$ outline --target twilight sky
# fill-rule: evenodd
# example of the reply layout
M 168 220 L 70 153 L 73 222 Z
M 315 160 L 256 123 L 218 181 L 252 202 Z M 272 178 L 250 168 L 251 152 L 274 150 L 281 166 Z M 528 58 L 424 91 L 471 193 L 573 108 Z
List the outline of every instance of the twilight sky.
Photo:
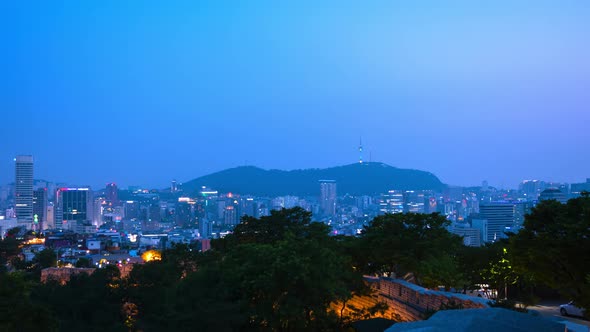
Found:
M 215 0 L 185 1 L 23 1 L 0 5 L 0 21 L 3 71 L 0 80 L 0 183 L 13 182 L 15 154 L 34 154 L 36 161 L 36 178 L 101 187 L 113 181 L 123 185 L 166 186 L 172 178 L 184 181 L 216 171 L 245 164 L 282 169 L 326 167 L 356 162 L 359 135 L 365 146 L 365 158 L 399 167 L 429 170 L 451 185 L 475 185 L 486 179 L 494 186 L 515 187 L 523 179 L 534 178 L 582 183 L 590 174 L 590 42 L 590 3 L 586 1 L 368 1 L 237 1 Z

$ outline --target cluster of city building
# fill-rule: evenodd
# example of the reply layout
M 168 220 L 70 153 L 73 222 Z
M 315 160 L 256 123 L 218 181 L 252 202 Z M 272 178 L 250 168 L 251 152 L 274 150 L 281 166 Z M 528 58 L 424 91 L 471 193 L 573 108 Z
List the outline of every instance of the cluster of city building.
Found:
M 63 256 L 75 260 L 77 254 L 91 253 L 132 254 L 121 258 L 126 259 L 151 249 L 164 249 L 174 243 L 199 243 L 203 251 L 209 248 L 209 239 L 225 236 L 245 216 L 260 217 L 267 216 L 273 210 L 298 206 L 313 213 L 314 219 L 330 225 L 333 234 L 352 235 L 360 233 L 365 225 L 377 216 L 389 213 L 439 213 L 451 221 L 449 231 L 462 236 L 466 245 L 477 246 L 505 237 L 507 233 L 519 231 L 525 216 L 538 201 L 552 199 L 564 203 L 570 198 L 578 196 L 584 191 L 590 191 L 590 178 L 584 183 L 573 184 L 555 183 L 532 180 L 523 181 L 517 190 L 502 190 L 491 187 L 486 182 L 476 187 L 448 187 L 440 192 L 424 190 L 396 190 L 368 195 L 352 195 L 338 192 L 338 182 L 328 179 L 319 181 L 317 195 L 306 197 L 287 196 L 275 197 L 258 197 L 241 193 L 218 192 L 215 188 L 202 187 L 199 192 L 184 192 L 181 184 L 173 181 L 170 188 L 160 190 L 137 187 L 120 188 L 114 183 L 107 184 L 105 188 L 96 190 L 86 186 L 73 186 L 34 179 L 34 164 L 32 156 L 16 156 L 15 161 L 15 183 L 0 187 L 0 233 L 3 237 L 7 231 L 15 227 L 44 233 L 46 244 L 56 248 L 62 248 Z

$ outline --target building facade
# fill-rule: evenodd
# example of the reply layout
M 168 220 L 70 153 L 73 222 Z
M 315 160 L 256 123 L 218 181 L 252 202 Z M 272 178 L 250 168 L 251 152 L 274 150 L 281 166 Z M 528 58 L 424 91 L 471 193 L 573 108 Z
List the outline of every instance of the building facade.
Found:
M 15 174 L 16 178 L 15 187 L 15 209 L 17 218 L 20 223 L 26 223 L 31 224 L 33 221 L 33 157 L 29 155 L 20 155 L 15 158 Z

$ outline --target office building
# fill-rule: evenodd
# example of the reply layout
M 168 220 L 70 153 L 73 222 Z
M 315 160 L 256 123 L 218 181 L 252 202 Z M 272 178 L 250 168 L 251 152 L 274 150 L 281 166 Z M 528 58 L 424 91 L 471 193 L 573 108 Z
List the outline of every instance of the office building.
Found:
M 379 202 L 379 210 L 381 214 L 390 213 L 404 213 L 404 195 L 402 191 L 394 190 L 390 190 L 386 193 L 381 194 Z
M 507 233 L 514 231 L 516 218 L 516 206 L 514 203 L 502 202 L 497 202 L 495 203 L 488 203 L 480 205 L 480 219 L 487 220 L 487 238 L 483 238 L 485 242 L 493 242 L 501 238 L 505 238 Z
M 16 173 L 15 192 L 15 209 L 17 218 L 20 223 L 33 223 L 33 157 L 29 155 L 20 155 L 15 158 L 15 169 Z
M 106 197 L 106 204 L 110 207 L 114 207 L 119 206 L 118 193 L 118 188 L 116 184 L 114 183 L 108 183 L 106 186 L 105 199 Z
M 89 187 L 81 187 L 79 188 L 59 188 L 56 194 L 56 200 L 58 207 L 55 220 L 56 228 L 75 230 L 84 225 L 92 225 L 94 203 L 92 192 Z
M 590 192 L 590 178 L 588 178 L 585 183 L 579 183 L 571 184 L 571 194 L 575 196 L 581 195 L 582 192 Z
M 451 228 L 451 233 L 452 233 L 462 237 L 463 239 L 463 244 L 467 246 L 478 247 L 482 245 L 481 236 L 481 232 L 479 228 L 466 227 L 466 225 L 457 225 Z
M 41 188 L 33 191 L 33 223 L 35 227 L 39 230 L 44 229 L 44 225 L 46 221 L 47 205 L 48 202 L 47 197 L 47 188 Z
M 424 192 L 420 191 L 404 191 L 404 212 L 415 213 L 425 213 L 425 197 Z
M 554 200 L 555 200 L 563 204 L 567 203 L 567 196 L 560 190 L 556 188 L 550 188 L 541 192 L 539 196 L 539 201 Z
M 332 180 L 320 180 L 320 203 L 321 213 L 325 216 L 333 216 L 336 214 L 337 192 L 337 185 L 336 181 Z
M 480 240 L 483 245 L 483 242 L 488 242 L 488 221 L 484 219 L 478 219 L 480 218 L 476 219 L 473 219 L 471 223 L 471 228 L 475 229 L 478 231 Z

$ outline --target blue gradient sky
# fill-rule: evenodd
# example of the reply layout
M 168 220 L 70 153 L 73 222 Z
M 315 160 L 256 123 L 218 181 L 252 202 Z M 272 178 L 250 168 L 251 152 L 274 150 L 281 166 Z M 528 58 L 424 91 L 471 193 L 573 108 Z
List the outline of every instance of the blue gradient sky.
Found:
M 165 186 L 173 178 L 183 181 L 221 169 L 245 164 L 284 169 L 325 167 L 355 162 L 359 135 L 365 143 L 366 158 L 396 166 L 432 171 L 446 183 L 464 185 L 478 184 L 485 179 L 495 186 L 514 187 L 526 177 L 580 183 L 590 176 L 590 42 L 590 4 L 586 1 L 415 1 L 204 1 L 110 1 L 20 1 L 16 4 L 1 4 L 2 62 L 6 64 L 1 81 L 0 184 L 13 181 L 13 156 L 22 152 L 36 155 L 36 177 L 98 187 L 111 180 L 124 185 Z

